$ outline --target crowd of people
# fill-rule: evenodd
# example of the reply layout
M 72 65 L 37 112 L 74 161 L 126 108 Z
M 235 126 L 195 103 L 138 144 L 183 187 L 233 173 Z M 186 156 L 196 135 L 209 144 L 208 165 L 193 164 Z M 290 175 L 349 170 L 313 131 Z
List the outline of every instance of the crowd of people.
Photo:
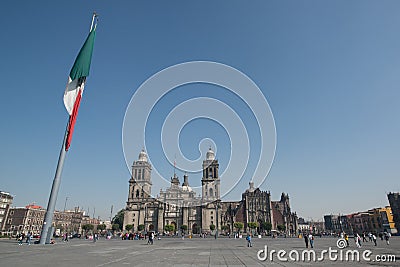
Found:
M 370 233 L 363 232 L 361 235 L 357 233 L 354 233 L 354 242 L 357 248 L 361 248 L 362 247 L 362 243 L 367 242 L 373 242 L 375 247 L 376 245 L 377 247 L 377 236 L 388 245 L 390 244 L 390 240 L 391 234 L 386 231 L 378 234 L 369 232 Z M 306 248 L 314 248 L 314 244 L 315 236 L 311 233 L 304 233 L 303 236 Z M 342 233 L 338 236 L 346 241 L 346 246 L 350 246 L 349 240 L 349 236 L 347 233 L 342 232 Z
M 361 248 L 364 242 L 372 242 L 377 247 L 377 241 L 378 237 L 388 245 L 390 244 L 390 240 L 391 234 L 386 231 L 378 234 L 370 232 L 369 233 L 363 232 L 362 234 L 354 233 L 354 242 L 357 248 Z M 139 232 L 135 233 L 121 233 L 119 237 L 123 240 L 141 240 L 148 239 L 147 244 L 153 245 L 155 238 L 161 239 L 160 234 L 153 232 L 148 232 L 144 234 Z M 30 231 L 26 234 L 24 233 L 17 235 L 18 245 L 23 245 L 24 241 L 28 245 L 32 244 L 33 235 Z M 314 248 L 315 235 L 311 233 L 304 233 L 298 237 L 303 237 L 305 244 L 305 248 Z M 350 246 L 349 238 L 350 239 L 348 234 L 344 232 L 339 234 L 339 238 L 343 238 L 346 242 L 346 246 Z M 95 233 L 91 236 L 85 235 L 85 239 L 92 239 L 95 243 L 99 238 L 99 233 Z M 252 234 L 248 233 L 246 237 L 247 247 L 252 247 Z M 69 238 L 68 234 L 66 233 L 62 235 L 62 241 L 68 242 Z M 199 237 L 206 238 L 206 234 L 200 234 Z M 233 236 L 236 238 L 241 238 L 242 236 L 238 234 Z M 112 237 L 107 235 L 107 239 L 111 239 L 109 238 Z M 51 244 L 55 243 L 53 238 Z
M 377 236 L 388 245 L 390 244 L 390 240 L 391 234 L 387 231 L 378 234 L 369 232 L 368 233 L 364 232 L 361 235 L 357 233 L 354 233 L 354 241 L 357 248 L 361 248 L 363 243 L 369 242 L 373 242 L 375 247 L 376 245 L 377 247 Z M 345 239 L 347 246 L 350 246 L 349 241 L 349 237 L 347 233 L 341 233 L 339 237 Z

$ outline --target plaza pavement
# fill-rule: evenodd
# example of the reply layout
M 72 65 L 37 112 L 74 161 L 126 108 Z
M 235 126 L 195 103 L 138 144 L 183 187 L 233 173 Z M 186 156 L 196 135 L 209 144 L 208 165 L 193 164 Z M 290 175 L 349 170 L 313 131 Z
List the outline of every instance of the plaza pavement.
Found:
M 53 245 L 30 245 L 24 244 L 20 247 L 15 240 L 0 239 L 0 266 L 55 266 L 59 267 L 80 266 L 94 266 L 98 267 L 105 266 L 160 266 L 164 267 L 169 266 L 265 266 L 269 265 L 280 266 L 400 266 L 400 237 L 392 237 L 389 246 L 383 241 L 378 240 L 378 246 L 374 247 L 371 242 L 364 243 L 362 248 L 357 250 L 361 252 L 367 249 L 372 251 L 371 260 L 377 255 L 387 254 L 396 255 L 396 262 L 385 263 L 373 261 L 369 262 L 363 261 L 358 262 L 330 261 L 327 256 L 321 261 L 312 262 L 308 261 L 298 262 L 290 260 L 286 262 L 279 261 L 275 255 L 273 262 L 269 259 L 262 261 L 258 259 L 257 252 L 267 245 L 269 251 L 283 249 L 288 253 L 292 250 L 297 250 L 300 254 L 305 249 L 304 240 L 296 238 L 253 238 L 253 247 L 247 248 L 245 239 L 221 238 L 216 239 L 209 237 L 207 238 L 184 238 L 164 238 L 154 241 L 154 245 L 147 245 L 147 240 L 124 240 L 116 239 L 106 240 L 101 238 L 95 243 L 88 240 L 72 239 L 68 242 L 58 242 Z M 317 238 L 315 240 L 315 250 L 317 255 L 324 249 L 338 249 L 336 245 L 337 238 Z M 355 249 L 354 241 L 350 239 L 350 247 L 345 249 Z

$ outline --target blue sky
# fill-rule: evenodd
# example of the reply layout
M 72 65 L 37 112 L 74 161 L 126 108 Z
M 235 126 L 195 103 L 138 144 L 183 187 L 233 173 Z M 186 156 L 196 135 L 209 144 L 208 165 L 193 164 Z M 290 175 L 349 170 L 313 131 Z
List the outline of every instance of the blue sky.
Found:
M 61 101 L 68 74 L 75 58 L 88 33 L 92 11 L 96 10 L 100 15 L 90 74 L 82 101 L 74 136 L 65 164 L 56 208 L 62 209 L 68 196 L 67 208 L 79 206 L 104 219 L 108 217 L 113 204 L 114 212 L 124 207 L 127 199 L 129 174 L 122 148 L 122 126 L 126 109 L 137 88 L 151 76 L 167 67 L 180 63 L 197 60 L 213 61 L 232 66 L 249 76 L 261 89 L 272 110 L 276 124 L 277 142 L 275 159 L 270 172 L 261 189 L 270 190 L 273 198 L 278 199 L 282 191 L 289 193 L 292 207 L 300 216 L 317 220 L 327 213 L 347 213 L 387 205 L 386 192 L 399 191 L 400 111 L 400 37 L 398 33 L 400 1 L 239 1 L 70 1 L 66 2 L 44 1 L 3 1 L 0 5 L 0 27 L 2 34 L 0 54 L 2 101 L 0 112 L 2 122 L 0 164 L 1 189 L 15 195 L 14 205 L 23 206 L 33 202 L 46 207 L 68 116 Z M 187 158 L 197 158 L 199 140 L 210 135 L 218 146 L 217 156 L 224 169 L 229 157 L 227 134 L 214 122 L 199 120 L 188 124 L 182 132 L 180 144 Z M 248 129 L 252 133 L 252 119 L 248 109 L 235 99 L 210 86 L 195 84 L 177 92 L 178 97 L 167 97 L 158 108 L 165 113 L 180 101 L 195 95 L 212 95 L 228 102 L 249 120 Z M 171 176 L 174 168 L 163 161 L 162 152 L 155 149 L 151 156 L 153 165 L 158 162 L 165 178 Z M 248 185 L 243 181 L 232 199 L 238 199 Z M 139 143 L 131 150 L 136 156 L 143 144 Z M 153 129 L 159 129 L 157 115 Z M 192 175 L 193 183 L 200 177 Z M 160 142 L 155 136 L 154 143 Z

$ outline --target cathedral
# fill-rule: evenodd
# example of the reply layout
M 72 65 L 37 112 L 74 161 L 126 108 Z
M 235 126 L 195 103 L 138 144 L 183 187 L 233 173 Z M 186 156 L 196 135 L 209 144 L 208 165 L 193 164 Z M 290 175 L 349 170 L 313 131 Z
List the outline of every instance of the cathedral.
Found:
M 190 187 L 187 174 L 184 175 L 182 185 L 176 172 L 170 180 L 170 186 L 164 190 L 161 189 L 157 197 L 151 197 L 151 172 L 152 168 L 148 160 L 147 154 L 143 149 L 139 155 L 138 160 L 134 161 L 132 167 L 132 173 L 129 183 L 129 192 L 124 217 L 124 230 L 126 225 L 133 225 L 132 231 L 153 231 L 161 233 L 167 232 L 166 225 L 173 226 L 173 233 L 178 233 L 181 229 L 190 234 L 214 233 L 232 233 L 237 231 L 233 225 L 237 222 L 242 222 L 245 232 L 250 230 L 249 222 L 257 222 L 257 228 L 252 230 L 260 233 L 264 231 L 265 223 L 269 223 L 273 231 L 279 230 L 279 232 L 289 235 L 296 235 L 298 229 L 296 213 L 291 212 L 288 194 L 282 193 L 280 201 L 271 201 L 269 192 L 254 188 L 254 184 L 250 181 L 249 188 L 243 193 L 241 201 L 220 201 L 220 179 L 218 171 L 219 167 L 218 161 L 215 157 L 214 151 L 210 148 L 206 154 L 206 158 L 203 162 L 203 173 L 201 181 L 201 195 L 196 195 L 195 191 Z

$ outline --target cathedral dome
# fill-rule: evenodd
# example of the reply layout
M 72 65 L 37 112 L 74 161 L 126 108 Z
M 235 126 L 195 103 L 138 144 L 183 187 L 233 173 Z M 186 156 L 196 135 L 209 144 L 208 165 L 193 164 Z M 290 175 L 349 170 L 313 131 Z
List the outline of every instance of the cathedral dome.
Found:
M 212 151 L 211 146 L 206 154 L 206 160 L 214 160 L 215 158 L 215 154 L 213 150 Z
M 147 159 L 147 154 L 144 150 L 143 148 L 142 150 L 139 154 L 139 161 L 145 162 L 149 161 Z

